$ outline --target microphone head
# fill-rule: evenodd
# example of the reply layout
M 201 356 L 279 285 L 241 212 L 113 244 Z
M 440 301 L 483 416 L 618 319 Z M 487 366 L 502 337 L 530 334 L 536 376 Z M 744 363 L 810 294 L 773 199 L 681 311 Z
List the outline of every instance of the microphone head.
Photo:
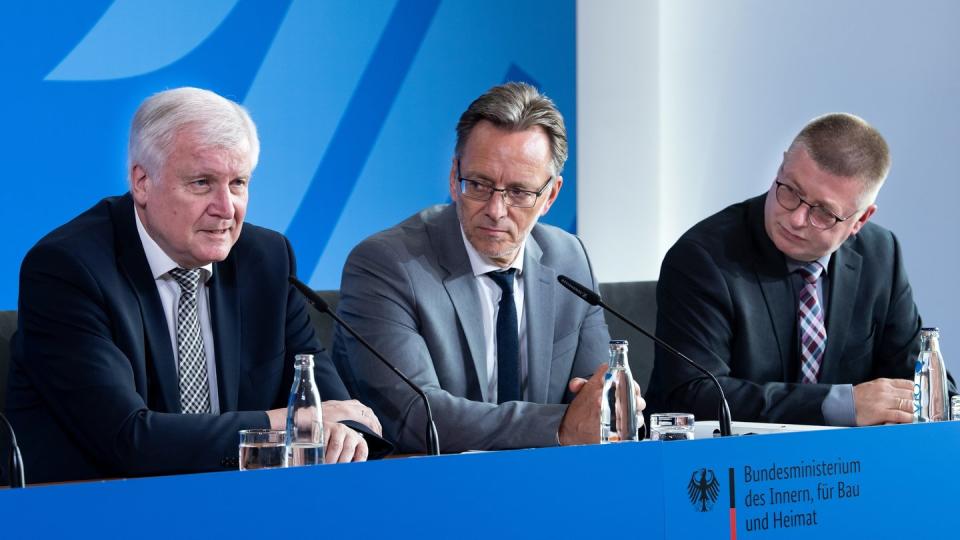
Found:
M 589 288 L 570 278 L 564 275 L 558 275 L 558 282 L 572 292 L 591 305 L 596 306 L 601 303 L 600 295 Z

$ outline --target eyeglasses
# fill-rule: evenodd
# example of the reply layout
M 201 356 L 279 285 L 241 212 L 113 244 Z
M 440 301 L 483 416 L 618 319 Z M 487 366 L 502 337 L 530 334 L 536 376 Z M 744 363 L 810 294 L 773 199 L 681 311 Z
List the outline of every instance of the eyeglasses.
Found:
M 496 188 L 489 184 L 475 180 L 463 178 L 460 171 L 460 161 L 457 159 L 457 173 L 459 180 L 460 193 L 466 198 L 485 202 L 490 200 L 494 193 L 498 193 L 503 197 L 504 203 L 508 206 L 520 208 L 530 208 L 534 206 L 554 177 L 549 177 L 544 185 L 538 191 L 531 191 L 515 188 Z
M 796 189 L 775 179 L 776 188 L 776 198 L 779 204 L 785 209 L 792 212 L 804 204 L 808 206 L 807 219 L 810 225 L 818 229 L 825 230 L 832 228 L 838 223 L 848 220 L 859 212 L 858 210 L 846 217 L 842 217 L 837 215 L 818 204 L 812 204 L 805 200 L 797 193 Z

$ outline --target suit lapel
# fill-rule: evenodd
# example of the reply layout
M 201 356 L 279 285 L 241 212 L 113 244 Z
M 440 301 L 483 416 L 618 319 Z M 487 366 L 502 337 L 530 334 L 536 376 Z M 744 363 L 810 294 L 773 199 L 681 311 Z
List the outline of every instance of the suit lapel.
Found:
M 797 316 L 796 308 L 797 304 L 796 294 L 792 285 L 784 256 L 776 247 L 767 235 L 764 225 L 764 209 L 765 195 L 751 201 L 748 210 L 748 221 L 755 250 L 754 269 L 768 312 L 779 350 L 783 380 L 793 380 L 796 374 L 790 373 Z
M 830 266 L 830 290 L 827 294 L 829 299 L 827 309 L 827 344 L 824 354 L 820 377 L 821 382 L 831 382 L 839 380 L 841 367 L 840 362 L 846 341 L 847 331 L 853 314 L 862 261 L 861 255 L 848 246 L 849 239 L 833 255 Z
M 116 229 L 118 266 L 129 282 L 139 304 L 144 331 L 145 348 L 148 352 L 147 359 L 148 369 L 152 369 L 161 396 L 145 396 L 150 402 L 156 398 L 158 410 L 180 413 L 179 384 L 176 366 L 176 360 L 170 340 L 170 336 L 156 284 L 149 267 L 136 226 L 132 197 L 128 193 L 112 210 L 112 220 L 116 225 Z
M 526 327 L 528 379 L 527 384 L 528 400 L 537 403 L 546 403 L 552 365 L 554 333 L 555 312 L 556 274 L 553 269 L 543 266 L 540 261 L 543 252 L 531 234 L 527 238 L 524 266 L 524 316 Z
M 220 407 L 221 412 L 237 410 L 240 371 L 242 362 L 239 362 L 241 330 L 237 271 L 235 260 L 229 256 L 224 262 L 213 265 L 213 275 L 208 283 L 209 290 L 211 325 L 213 336 Z
M 460 327 L 463 332 L 476 373 L 480 393 L 484 401 L 489 400 L 485 344 L 481 322 L 482 318 L 476 282 L 463 241 L 455 206 L 451 204 L 442 210 L 437 219 L 427 223 L 430 239 L 434 246 L 434 252 L 439 254 L 439 264 L 448 274 L 443 280 L 444 286 L 457 314 Z

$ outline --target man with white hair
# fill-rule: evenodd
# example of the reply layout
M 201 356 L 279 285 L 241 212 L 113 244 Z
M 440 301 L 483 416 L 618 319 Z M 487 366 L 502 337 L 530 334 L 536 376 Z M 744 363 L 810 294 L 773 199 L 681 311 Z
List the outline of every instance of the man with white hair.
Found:
M 131 125 L 128 166 L 130 193 L 105 199 L 40 240 L 26 256 L 21 267 L 18 332 L 13 339 L 7 413 L 18 434 L 29 482 L 184 473 L 236 467 L 239 429 L 284 427 L 295 353 L 314 353 L 318 388 L 323 401 L 326 462 L 365 460 L 369 449 L 362 435 L 339 421 L 356 421 L 355 427 L 379 434 L 380 425 L 372 411 L 350 398 L 314 333 L 302 297 L 288 285 L 287 277 L 295 274 L 295 259 L 288 240 L 279 233 L 244 223 L 250 177 L 258 161 L 259 143 L 254 124 L 242 106 L 204 89 L 180 88 L 153 95 L 140 106 Z

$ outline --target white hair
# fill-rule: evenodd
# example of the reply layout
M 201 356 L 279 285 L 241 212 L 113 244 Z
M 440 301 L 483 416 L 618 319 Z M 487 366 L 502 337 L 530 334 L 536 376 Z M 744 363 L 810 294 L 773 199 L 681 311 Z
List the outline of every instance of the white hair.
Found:
M 176 135 L 186 127 L 199 138 L 200 145 L 220 147 L 246 154 L 249 158 L 252 171 L 258 162 L 260 146 L 255 125 L 244 107 L 211 91 L 192 87 L 182 87 L 160 92 L 146 99 L 137 110 L 132 121 L 128 146 L 128 172 L 135 164 L 143 167 L 149 175 L 157 175 L 171 152 Z

